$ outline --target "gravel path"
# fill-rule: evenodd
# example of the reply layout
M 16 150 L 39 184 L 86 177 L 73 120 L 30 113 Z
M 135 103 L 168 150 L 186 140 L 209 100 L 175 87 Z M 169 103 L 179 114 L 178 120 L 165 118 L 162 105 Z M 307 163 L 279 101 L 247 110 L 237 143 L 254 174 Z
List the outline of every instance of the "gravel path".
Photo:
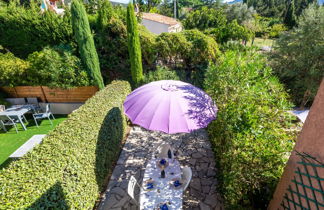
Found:
M 128 196 L 127 192 L 128 178 L 134 174 L 140 185 L 143 178 L 144 171 L 148 160 L 151 159 L 153 151 L 158 143 L 167 142 L 180 154 L 177 158 L 182 166 L 190 166 L 193 172 L 193 177 L 188 188 L 184 194 L 183 205 L 183 209 L 205 210 L 212 209 L 223 209 L 221 198 L 216 189 L 217 181 L 215 177 L 217 171 L 215 167 L 215 162 L 213 153 L 205 130 L 203 129 L 187 134 L 174 134 L 170 135 L 159 132 L 154 132 L 146 130 L 140 127 L 134 126 L 128 137 L 112 175 L 103 199 L 99 207 L 100 210 L 134 209 L 138 209 L 135 202 Z

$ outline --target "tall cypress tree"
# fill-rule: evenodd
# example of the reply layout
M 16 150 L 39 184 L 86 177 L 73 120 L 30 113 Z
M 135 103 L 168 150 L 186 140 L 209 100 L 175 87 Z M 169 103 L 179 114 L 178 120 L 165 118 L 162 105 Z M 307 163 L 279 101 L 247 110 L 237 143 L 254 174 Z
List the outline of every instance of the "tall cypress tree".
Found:
M 131 64 L 131 73 L 132 79 L 135 84 L 139 84 L 143 78 L 142 62 L 141 51 L 139 35 L 138 30 L 137 21 L 135 16 L 133 4 L 128 4 L 127 11 L 127 30 L 128 44 L 128 48 Z
M 284 21 L 287 26 L 292 27 L 296 25 L 296 15 L 295 6 L 295 2 L 294 0 L 290 0 L 287 11 L 287 13 L 286 13 Z
M 100 69 L 99 59 L 96 50 L 93 38 L 88 21 L 87 14 L 83 5 L 79 0 L 73 0 L 71 8 L 72 20 L 72 25 L 74 33 L 75 38 L 78 44 L 79 52 L 83 63 L 87 71 L 89 76 L 93 81 L 94 85 L 98 86 L 101 90 L 104 86 L 104 85 Z
M 111 2 L 109 0 L 105 0 L 101 2 L 99 11 L 98 12 L 98 17 L 97 21 L 98 29 L 101 31 L 99 32 L 103 32 L 105 27 L 109 24 L 108 23 L 111 19 L 113 15 L 113 8 Z

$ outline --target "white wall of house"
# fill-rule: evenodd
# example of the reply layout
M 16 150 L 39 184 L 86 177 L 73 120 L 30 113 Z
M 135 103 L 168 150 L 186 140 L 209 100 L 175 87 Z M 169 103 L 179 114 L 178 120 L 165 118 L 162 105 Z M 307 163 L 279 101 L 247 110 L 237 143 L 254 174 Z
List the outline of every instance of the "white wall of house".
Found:
M 153 33 L 158 34 L 160 34 L 164 32 L 169 32 L 169 25 L 161 23 L 158 22 L 145 19 L 142 19 L 142 25 L 144 25 L 147 29 Z
M 171 26 L 168 28 L 168 32 L 178 32 L 182 31 L 182 25 L 181 24 L 178 24 Z

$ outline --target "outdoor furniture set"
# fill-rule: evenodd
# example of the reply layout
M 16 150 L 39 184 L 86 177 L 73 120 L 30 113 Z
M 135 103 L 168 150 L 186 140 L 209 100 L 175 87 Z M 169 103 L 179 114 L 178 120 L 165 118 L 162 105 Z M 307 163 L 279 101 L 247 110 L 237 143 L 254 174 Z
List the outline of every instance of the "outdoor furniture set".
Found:
M 147 164 L 143 180 L 141 187 L 135 178 L 136 177 L 131 176 L 128 186 L 128 193 L 136 202 L 140 207 L 140 209 L 182 209 L 182 201 L 183 193 L 186 189 L 191 181 L 192 175 L 192 171 L 190 167 L 181 168 L 179 161 L 175 159 L 173 150 L 169 144 L 163 144 L 158 147 L 159 155 L 153 155 L 151 160 Z M 140 187 L 139 201 L 136 200 L 134 193 L 136 185 Z
M 202 90 L 190 84 L 179 81 L 169 80 L 162 80 L 160 81 L 152 82 L 135 89 L 132 93 L 128 95 L 124 103 L 124 107 L 125 113 L 132 123 L 139 125 L 149 130 L 160 131 L 170 134 L 179 133 L 189 133 L 200 128 L 204 128 L 212 121 L 216 119 L 217 107 L 211 98 Z M 134 177 L 129 178 L 128 193 L 135 200 L 134 191 L 136 185 L 140 186 L 140 194 L 138 203 L 141 209 L 177 210 L 182 208 L 182 201 L 183 193 L 188 186 L 192 176 L 191 168 L 187 167 L 181 168 L 179 162 L 175 159 L 172 147 L 168 143 L 158 146 L 159 154 L 153 156 L 146 166 L 142 186 L 139 185 Z
M 37 98 L 27 98 L 27 102 L 26 104 L 25 98 L 8 98 L 7 101 L 13 105 L 11 107 L 0 112 L 0 125 L 5 132 L 7 132 L 6 126 L 14 126 L 17 133 L 18 133 L 17 123 L 21 124 L 24 130 L 28 130 L 27 129 L 24 123 L 28 123 L 26 119 L 25 114 L 30 113 L 32 113 L 33 118 L 37 127 L 38 127 L 37 119 L 38 120 L 47 118 L 50 122 L 52 126 L 53 125 L 50 118 L 55 119 L 53 114 L 52 114 L 50 110 L 50 106 L 48 103 L 46 106 L 45 112 L 42 113 Z

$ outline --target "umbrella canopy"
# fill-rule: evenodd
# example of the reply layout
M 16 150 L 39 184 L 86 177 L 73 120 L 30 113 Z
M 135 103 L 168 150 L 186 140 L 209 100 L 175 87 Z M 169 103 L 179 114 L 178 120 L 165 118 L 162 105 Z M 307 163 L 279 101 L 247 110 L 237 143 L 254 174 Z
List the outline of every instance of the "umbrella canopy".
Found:
M 217 107 L 209 96 L 202 90 L 190 84 L 184 82 L 171 80 L 161 80 L 144 85 L 136 89 L 130 94 L 127 97 L 124 103 L 124 109 L 125 113 L 133 123 L 141 126 L 147 129 L 152 130 L 162 131 L 169 134 L 176 133 L 187 133 L 197 129 L 206 127 L 212 120 L 216 119 Z

